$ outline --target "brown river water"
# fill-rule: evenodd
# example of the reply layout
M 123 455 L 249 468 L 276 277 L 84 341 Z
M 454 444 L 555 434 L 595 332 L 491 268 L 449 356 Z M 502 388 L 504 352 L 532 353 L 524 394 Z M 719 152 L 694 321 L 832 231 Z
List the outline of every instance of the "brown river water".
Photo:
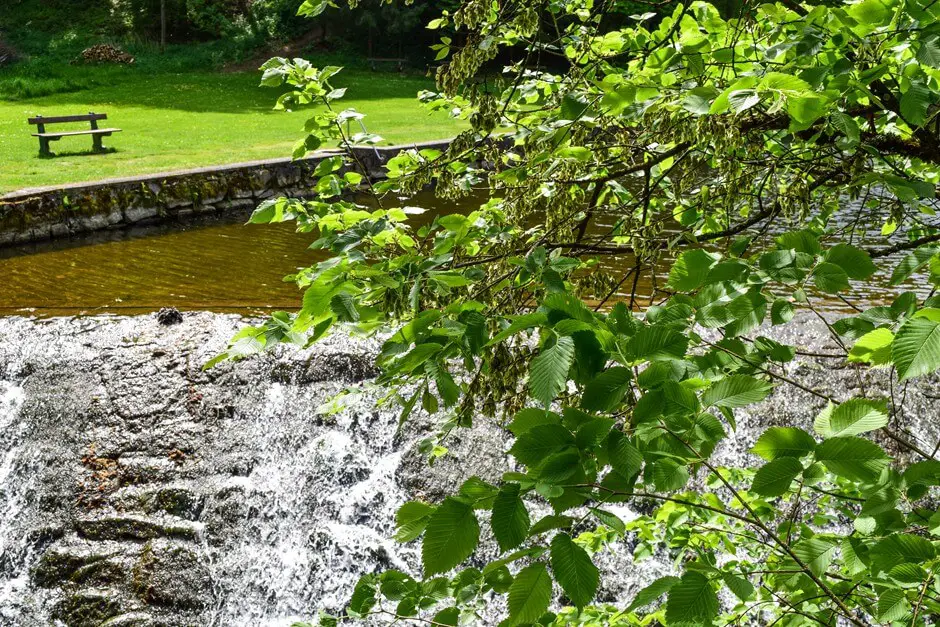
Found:
M 295 224 L 245 225 L 246 215 L 206 218 L 190 222 L 99 232 L 64 240 L 0 249 L 0 315 L 69 316 L 109 313 L 127 315 L 153 312 L 163 307 L 254 315 L 276 310 L 295 310 L 300 306 L 301 293 L 293 283 L 283 282 L 283 276 L 325 258 L 326 253 L 308 249 L 315 236 L 295 233 Z M 887 287 L 887 277 L 883 275 L 856 286 L 850 300 L 857 306 L 887 303 L 900 289 Z M 436 199 L 430 191 L 402 203 L 430 209 L 422 218 L 427 219 L 436 212 L 469 211 L 483 200 L 477 196 L 457 203 Z M 844 301 L 825 297 L 820 301 L 822 310 L 851 311 Z M 629 256 L 605 260 L 608 268 L 622 271 L 633 266 Z M 647 296 L 653 291 L 649 274 L 643 272 L 636 293 Z M 621 296 L 630 291 L 632 279 L 620 291 Z M 918 288 L 916 281 L 905 289 Z

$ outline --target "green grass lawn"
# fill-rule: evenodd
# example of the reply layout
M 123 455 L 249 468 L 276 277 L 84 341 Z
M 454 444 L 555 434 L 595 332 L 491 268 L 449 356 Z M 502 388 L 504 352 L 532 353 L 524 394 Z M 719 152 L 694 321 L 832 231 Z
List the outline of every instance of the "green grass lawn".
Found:
M 95 180 L 287 156 L 300 136 L 309 111 L 277 112 L 270 110 L 279 91 L 258 86 L 260 75 L 256 72 L 229 73 L 204 71 L 180 73 L 147 72 L 142 68 L 131 67 L 105 73 L 108 80 L 90 88 L 40 97 L 0 101 L 0 194 L 23 188 Z M 339 105 L 365 112 L 367 129 L 384 137 L 386 145 L 452 137 L 461 129 L 461 124 L 441 114 L 429 115 L 415 99 L 417 92 L 433 85 L 428 79 L 391 73 L 346 70 L 333 80 L 335 87 L 348 87 L 347 96 Z M 91 136 L 68 137 L 51 144 L 55 159 L 39 159 L 35 127 L 27 125 L 27 117 L 81 114 L 91 111 L 108 113 L 106 124 L 124 130 L 103 141 L 116 152 L 101 155 L 91 154 Z M 49 130 L 88 128 L 87 124 L 56 125 Z

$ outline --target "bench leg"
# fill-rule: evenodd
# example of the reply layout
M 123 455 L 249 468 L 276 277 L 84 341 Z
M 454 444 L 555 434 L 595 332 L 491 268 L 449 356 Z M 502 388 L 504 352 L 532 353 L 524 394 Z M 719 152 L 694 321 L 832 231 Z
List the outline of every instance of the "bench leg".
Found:
M 94 152 L 99 153 L 104 152 L 104 149 L 102 141 L 102 135 L 93 135 L 93 148 Z
M 40 157 L 52 157 L 53 153 L 50 151 L 49 144 L 49 139 L 41 137 L 39 139 L 40 147 L 40 151 L 39 153 Z

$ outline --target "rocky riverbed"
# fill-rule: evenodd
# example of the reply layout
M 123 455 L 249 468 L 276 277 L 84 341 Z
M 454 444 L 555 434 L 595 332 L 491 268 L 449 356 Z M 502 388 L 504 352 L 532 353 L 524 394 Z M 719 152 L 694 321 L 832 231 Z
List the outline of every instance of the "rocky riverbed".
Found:
M 381 408 L 368 393 L 338 415 L 328 416 L 317 409 L 342 389 L 373 377 L 374 343 L 337 336 L 307 350 L 281 349 L 257 358 L 204 371 L 201 366 L 219 351 L 243 322 L 235 316 L 191 312 L 178 324 L 163 327 L 154 316 L 51 319 L 0 318 L 0 538 L 0 624 L 24 626 L 227 626 L 289 625 L 293 620 L 313 617 L 319 609 L 340 612 L 360 572 L 391 567 L 415 568 L 416 547 L 395 545 L 390 539 L 396 506 L 408 498 L 435 499 L 473 474 L 492 480 L 499 474 L 505 443 L 499 427 L 483 422 L 451 444 L 452 454 L 429 470 L 416 445 L 433 419 L 422 415 L 398 433 L 396 408 Z M 751 412 L 739 416 L 740 427 L 719 453 L 728 463 L 743 457 L 764 425 L 810 424 L 823 402 L 787 386 Z M 863 379 L 834 359 L 805 358 L 789 368 L 802 381 L 841 398 L 860 393 L 860 389 L 891 391 L 886 378 L 876 372 Z M 937 443 L 940 384 L 933 379 L 907 389 L 902 422 L 925 447 Z M 601 561 L 615 575 L 602 594 L 603 600 L 624 601 L 642 584 L 669 569 L 668 561 L 633 565 L 626 546 Z M 821 324 L 804 320 L 786 331 L 786 339 L 819 354 L 833 351 Z

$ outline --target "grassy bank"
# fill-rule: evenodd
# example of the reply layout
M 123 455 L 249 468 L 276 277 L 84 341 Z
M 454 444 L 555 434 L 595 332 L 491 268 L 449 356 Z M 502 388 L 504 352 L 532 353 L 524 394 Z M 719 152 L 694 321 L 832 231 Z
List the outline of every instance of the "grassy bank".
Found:
M 259 73 L 190 72 L 144 71 L 142 67 L 107 67 L 94 85 L 37 97 L 0 100 L 0 194 L 17 189 L 288 156 L 309 114 L 303 111 L 287 113 L 270 110 L 278 92 L 258 86 Z M 443 115 L 429 116 L 414 99 L 417 92 L 432 85 L 426 78 L 349 70 L 337 77 L 336 85 L 349 87 L 343 104 L 365 113 L 368 130 L 381 134 L 389 144 L 450 137 L 459 130 L 459 124 Z M 107 124 L 124 130 L 104 142 L 117 151 L 102 155 L 88 154 L 91 146 L 90 136 L 69 137 L 51 145 L 58 158 L 39 159 L 38 144 L 25 120 L 37 114 L 48 116 L 83 113 L 91 111 L 108 113 Z

